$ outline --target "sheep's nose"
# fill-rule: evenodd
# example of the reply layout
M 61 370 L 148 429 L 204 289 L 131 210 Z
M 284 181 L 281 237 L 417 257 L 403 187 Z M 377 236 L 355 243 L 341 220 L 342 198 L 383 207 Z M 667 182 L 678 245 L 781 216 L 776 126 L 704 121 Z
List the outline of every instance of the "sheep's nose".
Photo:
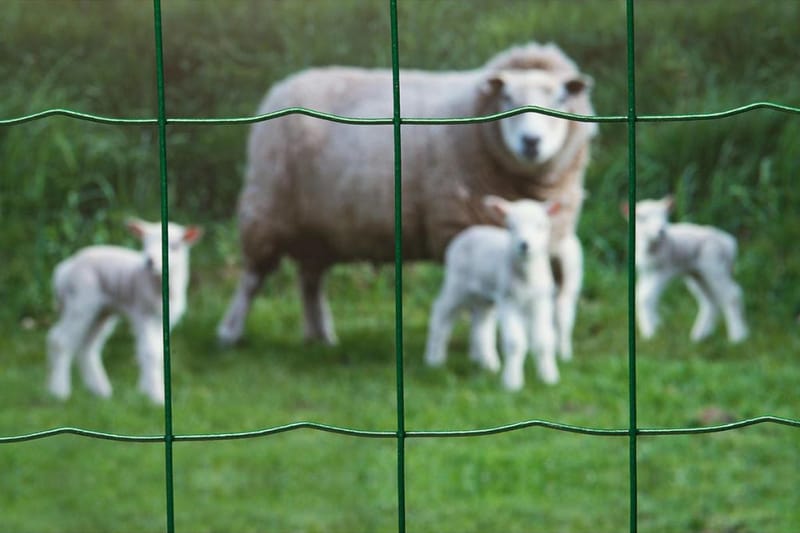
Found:
M 148 270 L 153 271 L 154 269 L 154 262 L 152 258 L 147 256 L 145 265 Z
M 526 157 L 530 159 L 535 159 L 539 152 L 540 137 L 533 135 L 526 134 L 522 136 L 522 146 L 523 152 Z
M 519 247 L 520 253 L 525 256 L 528 252 L 530 247 L 527 241 L 522 241 L 519 243 Z

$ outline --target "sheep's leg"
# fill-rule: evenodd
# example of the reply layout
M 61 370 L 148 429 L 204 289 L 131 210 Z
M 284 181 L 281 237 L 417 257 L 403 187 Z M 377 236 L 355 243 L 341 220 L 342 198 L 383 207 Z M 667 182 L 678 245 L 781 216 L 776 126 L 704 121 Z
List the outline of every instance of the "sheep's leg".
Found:
M 335 345 L 338 341 L 335 331 L 331 310 L 324 292 L 324 276 L 329 266 L 307 262 L 300 262 L 300 284 L 302 296 L 304 319 L 304 336 L 306 340 L 319 341 L 328 345 Z
M 148 316 L 144 317 L 130 317 L 134 327 L 137 358 L 140 368 L 140 376 L 138 386 L 139 390 L 148 396 L 154 403 L 163 405 L 165 400 L 164 387 L 163 346 L 161 318 L 156 316 Z
M 728 274 L 724 275 L 718 275 L 706 280 L 716 305 L 721 309 L 726 322 L 727 333 L 729 341 L 735 343 L 743 341 L 748 335 L 748 328 L 744 316 L 744 309 L 742 291 L 740 287 Z
M 561 359 L 565 361 L 571 360 L 573 356 L 572 337 L 580 292 L 582 284 L 583 270 L 583 257 L 581 244 L 576 236 L 572 235 L 565 238 L 560 245 L 556 258 L 560 265 L 560 282 L 556 298 L 555 322 L 557 329 L 559 354 Z
M 443 366 L 447 357 L 447 345 L 456 315 L 460 308 L 461 300 L 455 292 L 448 290 L 446 285 L 435 301 L 431 311 L 425 357 L 425 361 L 428 366 L 435 367 Z
M 221 345 L 230 346 L 239 341 L 243 333 L 245 322 L 254 298 L 262 286 L 265 276 L 275 268 L 275 264 L 271 263 L 265 268 L 248 267 L 243 273 L 233 298 L 224 317 L 217 327 L 217 336 Z
M 105 398 L 111 397 L 112 388 L 102 362 L 102 348 L 113 331 L 118 319 L 113 315 L 105 315 L 98 318 L 91 328 L 83 347 L 83 352 L 78 356 L 83 379 L 88 389 L 96 395 Z
M 535 303 L 535 307 L 532 311 L 532 318 L 528 338 L 534 354 L 537 366 L 537 372 L 541 381 L 549 385 L 558 383 L 560 377 L 555 355 L 556 339 L 556 333 L 553 327 L 553 306 L 549 297 L 545 297 Z
M 472 308 L 471 317 L 471 326 L 470 355 L 472 359 L 480 364 L 484 368 L 492 372 L 496 372 L 500 370 L 501 365 L 496 346 L 496 311 L 493 305 L 477 305 Z
M 698 304 L 698 313 L 691 332 L 691 339 L 695 342 L 701 341 L 711 334 L 715 326 L 718 314 L 716 306 L 704 286 L 696 280 L 687 276 L 684 280 L 687 287 L 695 298 Z
M 650 339 L 654 334 L 659 323 L 659 319 L 657 307 L 662 293 L 669 278 L 659 273 L 649 272 L 641 272 L 638 277 L 635 290 L 636 302 L 636 317 L 642 336 L 646 339 Z
M 499 311 L 499 317 L 503 350 L 504 362 L 502 377 L 503 384 L 506 389 L 512 391 L 520 390 L 524 384 L 524 365 L 525 355 L 527 351 L 526 330 L 525 320 L 518 309 L 513 305 L 506 303 L 501 303 Z
M 48 355 L 50 369 L 48 387 L 49 391 L 56 397 L 63 400 L 69 397 L 71 392 L 71 369 L 72 361 L 76 353 L 85 343 L 88 333 L 95 321 L 95 313 L 89 304 L 86 309 L 76 309 L 71 305 L 64 308 L 60 319 L 50 330 L 47 337 Z

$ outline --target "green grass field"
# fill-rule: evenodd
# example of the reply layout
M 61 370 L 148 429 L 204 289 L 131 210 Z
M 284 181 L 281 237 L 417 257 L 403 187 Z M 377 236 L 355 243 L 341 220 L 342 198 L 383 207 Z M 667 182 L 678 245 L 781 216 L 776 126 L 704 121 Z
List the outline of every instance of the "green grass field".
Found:
M 288 262 L 268 283 L 250 315 L 244 343 L 231 350 L 218 349 L 213 333 L 236 283 L 238 256 L 233 210 L 244 164 L 245 126 L 169 126 L 170 205 L 175 219 L 202 223 L 208 232 L 194 251 L 189 313 L 172 334 L 174 432 L 181 434 L 241 432 L 306 421 L 366 430 L 393 431 L 396 427 L 394 276 L 391 266 L 340 265 L 329 278 L 329 293 L 341 342 L 332 348 L 303 343 L 294 269 Z M 800 115 L 757 111 L 718 121 L 638 125 L 638 190 L 642 196 L 676 194 L 679 218 L 721 226 L 739 237 L 738 278 L 743 286 L 752 336 L 742 345 L 729 346 L 721 329 L 699 346 L 687 340 L 695 309 L 688 292 L 676 283 L 663 302 L 664 328 L 653 341 L 637 343 L 637 417 L 642 428 L 698 427 L 765 415 L 798 419 L 800 273 L 798 195 Z M 122 326 L 106 347 L 105 360 L 115 391 L 108 402 L 89 396 L 75 376 L 73 397 L 63 405 L 46 395 L 44 338 L 54 318 L 49 287 L 50 270 L 62 257 L 91 242 L 131 242 L 121 224 L 132 213 L 156 219 L 159 212 L 157 132 L 149 127 L 100 125 L 57 117 L 0 129 L 0 350 L 0 438 L 66 426 L 119 434 L 156 435 L 164 432 L 163 412 L 138 393 L 130 333 Z M 597 140 L 586 184 L 589 194 L 579 231 L 586 257 L 586 276 L 575 330 L 575 361 L 561 365 L 562 382 L 553 388 L 539 384 L 529 363 L 525 390 L 513 395 L 467 360 L 465 323 L 456 328 L 447 367 L 433 371 L 422 364 L 428 312 L 441 280 L 441 269 L 433 264 L 408 264 L 404 273 L 405 418 L 408 431 L 481 429 L 535 419 L 603 429 L 626 429 L 629 418 L 626 226 L 616 207 L 628 192 L 625 125 L 604 125 Z M 406 440 L 406 524 L 409 532 L 616 532 L 629 530 L 629 439 L 580 435 L 536 427 L 491 436 Z M 221 442 L 175 442 L 175 526 L 179 532 L 388 532 L 397 530 L 396 442 L 392 439 L 365 439 L 305 429 L 264 437 Z M 337 63 L 389 66 L 388 3 L 380 0 L 171 0 L 164 5 L 167 112 L 172 116 L 224 117 L 251 114 L 269 84 L 305 66 Z M 800 3 L 791 0 L 637 0 L 637 102 L 639 114 L 710 112 L 764 100 L 797 106 Z M 155 114 L 152 6 L 146 1 L 108 0 L 103 2 L 7 0 L 0 15 L 0 120 L 57 107 L 112 116 L 149 117 Z M 790 533 L 800 530 L 800 429 L 763 423 L 736 431 L 694 436 L 650 436 L 637 439 L 639 532 Z M 66 435 L 0 446 L 0 532 L 153 532 L 166 530 L 164 444 L 112 442 Z M 509 0 L 496 2 L 400 0 L 400 58 L 403 66 L 438 69 L 475 67 L 502 47 L 532 39 L 558 42 L 595 80 L 594 101 L 599 114 L 626 114 L 624 1 Z

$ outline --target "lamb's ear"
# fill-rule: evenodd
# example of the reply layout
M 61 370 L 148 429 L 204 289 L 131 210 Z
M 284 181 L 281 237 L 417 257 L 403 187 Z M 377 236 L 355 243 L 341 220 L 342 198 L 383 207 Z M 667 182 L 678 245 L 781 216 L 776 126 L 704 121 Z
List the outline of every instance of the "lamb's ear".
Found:
M 505 80 L 503 78 L 501 74 L 493 74 L 483 81 L 480 86 L 480 92 L 485 96 L 492 96 L 498 94 L 502 89 L 505 84 Z
M 131 233 L 138 238 L 142 238 L 146 232 L 149 224 L 145 221 L 140 219 L 131 217 L 126 220 L 126 226 Z
M 483 203 L 488 209 L 492 216 L 499 222 L 504 222 L 509 209 L 509 202 L 500 197 L 492 195 L 488 195 L 483 198 Z
M 202 228 L 198 226 L 189 226 L 185 228 L 185 229 L 182 241 L 190 245 L 194 244 L 202 237 L 204 232 Z
M 551 217 L 555 215 L 560 211 L 561 207 L 561 203 L 556 200 L 545 203 L 546 212 Z
M 621 201 L 619 205 L 620 211 L 623 217 L 627 220 L 629 219 L 629 205 L 627 201 Z
M 674 204 L 674 199 L 673 195 L 670 194 L 665 196 L 662 200 L 662 202 L 666 208 L 667 211 L 670 212 L 673 210 Z
M 580 75 L 568 80 L 564 83 L 564 87 L 567 94 L 571 96 L 575 96 L 588 91 L 592 88 L 594 82 L 590 76 L 584 75 Z

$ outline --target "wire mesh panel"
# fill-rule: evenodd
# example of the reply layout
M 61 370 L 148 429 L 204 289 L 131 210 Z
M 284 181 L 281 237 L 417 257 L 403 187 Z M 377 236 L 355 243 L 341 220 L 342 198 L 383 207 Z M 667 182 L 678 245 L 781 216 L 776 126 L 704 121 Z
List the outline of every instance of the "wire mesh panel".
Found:
M 169 219 L 168 127 L 182 125 L 210 126 L 215 125 L 247 124 L 278 119 L 288 115 L 304 115 L 318 119 L 355 125 L 392 126 L 394 145 L 394 197 L 395 259 L 394 290 L 395 300 L 394 345 L 396 369 L 396 426 L 391 430 L 356 429 L 349 427 L 307 422 L 297 422 L 251 431 L 199 434 L 176 433 L 173 424 L 168 275 L 163 276 L 165 406 L 163 434 L 138 436 L 67 427 L 0 438 L 0 444 L 27 442 L 67 434 L 85 438 L 163 446 L 165 474 L 164 498 L 166 510 L 166 531 L 176 531 L 175 514 L 174 450 L 176 446 L 234 440 L 268 438 L 279 434 L 308 430 L 363 439 L 393 440 L 396 447 L 396 528 L 400 533 L 406 531 L 407 499 L 413 500 L 412 489 L 406 485 L 407 444 L 411 438 L 422 445 L 435 439 L 450 439 L 507 438 L 509 434 L 537 428 L 544 430 L 571 433 L 587 438 L 613 437 L 628 440 L 629 531 L 637 532 L 639 512 L 639 443 L 643 438 L 691 436 L 726 432 L 757 425 L 770 424 L 799 428 L 800 421 L 777 416 L 760 416 L 700 427 L 650 428 L 640 426 L 637 398 L 637 349 L 634 325 L 635 296 L 633 290 L 636 279 L 633 254 L 628 256 L 628 344 L 627 348 L 628 424 L 626 428 L 605 428 L 580 426 L 539 419 L 520 421 L 481 429 L 436 431 L 407 428 L 405 403 L 407 390 L 404 380 L 403 259 L 401 130 L 408 125 L 459 125 L 500 120 L 523 113 L 538 113 L 584 122 L 618 124 L 627 127 L 628 208 L 632 211 L 637 197 L 637 126 L 642 123 L 681 122 L 715 120 L 763 109 L 794 114 L 800 113 L 799 108 L 768 102 L 756 102 L 721 111 L 696 114 L 644 115 L 637 113 L 634 0 L 626 1 L 627 63 L 627 111 L 626 115 L 584 116 L 535 107 L 526 107 L 488 116 L 439 119 L 404 116 L 400 80 L 400 38 L 396 0 L 388 0 L 393 86 L 392 117 L 364 118 L 337 116 L 312 109 L 290 108 L 262 115 L 218 119 L 170 118 L 165 96 L 164 50 L 160 0 L 153 0 L 158 113 L 156 118 L 113 118 L 63 109 L 51 109 L 16 118 L 0 120 L 0 126 L 9 127 L 57 116 L 115 126 L 153 126 L 157 128 L 160 171 L 161 218 L 164 229 Z M 167 234 L 164 230 L 162 248 L 164 268 L 168 274 L 169 264 Z M 630 223 L 627 237 L 628 251 L 635 247 L 635 227 Z

